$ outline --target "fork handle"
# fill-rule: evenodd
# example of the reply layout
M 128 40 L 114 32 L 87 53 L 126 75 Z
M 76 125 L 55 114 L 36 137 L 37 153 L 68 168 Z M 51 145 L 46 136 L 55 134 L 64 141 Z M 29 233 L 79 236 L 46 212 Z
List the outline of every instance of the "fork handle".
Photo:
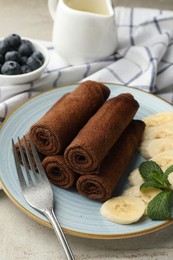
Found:
M 49 220 L 52 225 L 53 228 L 57 236 L 57 237 L 62 245 L 63 248 L 65 253 L 68 260 L 75 260 L 74 256 L 70 247 L 63 232 L 58 220 L 55 215 L 54 212 L 53 208 L 49 209 L 47 209 L 44 213 Z

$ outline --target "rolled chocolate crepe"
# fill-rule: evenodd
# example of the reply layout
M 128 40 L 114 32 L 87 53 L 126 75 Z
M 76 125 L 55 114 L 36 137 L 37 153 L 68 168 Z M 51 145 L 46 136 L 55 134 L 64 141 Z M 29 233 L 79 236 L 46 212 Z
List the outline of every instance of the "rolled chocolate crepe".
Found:
M 129 125 L 116 143 L 112 148 L 109 153 L 105 158 L 102 164 L 101 163 L 100 171 L 99 175 L 91 175 L 87 174 L 87 175 L 80 176 L 76 184 L 77 191 L 81 194 L 91 199 L 102 201 L 104 201 L 110 198 L 119 181 L 121 177 L 125 171 L 141 139 L 145 126 L 144 122 L 139 120 L 133 120 Z
M 87 123 L 81 130 L 68 147 L 66 148 L 64 156 L 67 163 L 72 169 L 80 174 L 91 174 L 94 172 L 99 172 L 98 170 L 99 166 L 108 152 L 116 141 L 117 141 L 121 134 L 133 118 L 139 107 L 138 103 L 131 94 L 126 93 L 117 96 L 108 100 L 104 104 L 90 119 Z
M 34 159 L 32 154 L 32 150 L 29 140 L 29 135 L 27 132 L 24 136 L 24 137 L 29 149 L 31 157 L 35 170 L 37 171 L 37 167 Z M 21 146 L 23 150 L 26 161 L 27 164 L 30 169 L 29 161 L 28 163 L 26 152 L 25 149 L 24 140 L 22 137 L 20 140 Z M 18 156 L 21 164 L 22 164 L 22 159 L 20 153 L 18 141 L 15 145 Z M 39 157 L 41 161 L 42 161 L 45 156 L 39 152 L 38 153 Z
M 50 182 L 56 186 L 66 189 L 68 189 L 72 187 L 76 182 L 77 178 L 77 174 L 70 169 L 66 164 L 63 155 L 55 155 L 51 156 L 46 156 L 42 162 L 42 164 L 44 168 Z
M 86 81 L 80 85 L 70 93 L 60 102 L 56 102 L 50 110 L 37 122 L 31 127 L 30 131 L 30 135 L 32 140 L 38 151 L 46 155 L 54 155 L 60 153 L 72 140 L 78 132 L 95 112 L 99 109 L 108 97 L 111 91 L 103 84 L 92 81 Z

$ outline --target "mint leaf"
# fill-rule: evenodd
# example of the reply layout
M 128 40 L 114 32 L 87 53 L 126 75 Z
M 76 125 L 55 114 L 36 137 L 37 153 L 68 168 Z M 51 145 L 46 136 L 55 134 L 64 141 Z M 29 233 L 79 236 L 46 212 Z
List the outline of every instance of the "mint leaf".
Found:
M 163 174 L 162 176 L 159 176 L 159 174 L 155 172 L 153 172 L 152 174 L 151 172 L 151 177 L 153 180 L 154 181 L 159 184 L 160 184 L 160 188 L 165 189 L 169 189 L 170 184 L 169 183 L 167 179 L 167 176 Z
M 145 161 L 147 162 L 143 162 L 139 167 L 139 170 L 141 175 L 143 178 L 145 182 L 152 181 L 153 183 L 153 187 L 156 187 L 164 190 L 167 189 L 169 190 L 170 185 L 167 179 L 167 177 L 163 172 L 162 170 L 156 162 L 152 161 Z
M 142 184 L 141 183 L 140 190 L 147 188 L 153 188 L 151 187 L 162 189 L 163 187 L 164 186 L 159 183 L 153 180 L 149 181 L 147 181 Z
M 145 181 L 149 181 L 154 179 L 153 178 L 158 180 L 163 177 L 163 172 L 162 170 L 156 162 L 152 161 L 147 161 L 142 163 L 141 163 L 139 167 L 139 171 L 142 177 Z
M 152 219 L 153 220 L 167 220 L 171 218 L 171 201 L 173 193 L 173 191 L 163 191 L 159 193 L 149 202 L 149 203 L 147 207 L 147 213 L 148 217 Z
M 168 180 L 168 178 L 169 174 L 173 172 L 173 165 L 168 168 L 164 173 L 157 163 L 153 161 L 147 161 L 142 163 L 139 167 L 139 171 L 141 175 L 144 180 L 144 182 L 140 187 L 141 190 L 147 188 L 152 188 L 150 187 L 158 188 L 162 190 L 162 192 L 158 193 L 148 204 L 147 209 L 147 213 L 148 217 L 154 220 L 166 220 L 171 218 L 171 200 L 173 196 L 173 190 L 171 190 L 170 186 L 171 186 Z
M 165 175 L 167 178 L 169 174 L 173 172 L 173 165 L 170 166 L 170 167 L 166 169 L 165 174 Z

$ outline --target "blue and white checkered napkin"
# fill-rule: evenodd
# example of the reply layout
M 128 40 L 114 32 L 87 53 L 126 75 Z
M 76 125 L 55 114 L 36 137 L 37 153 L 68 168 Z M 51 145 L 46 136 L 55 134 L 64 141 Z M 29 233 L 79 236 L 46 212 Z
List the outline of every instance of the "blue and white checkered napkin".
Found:
M 37 93 L 44 91 L 46 89 L 70 83 L 75 83 L 89 79 L 99 81 L 116 83 L 137 88 L 154 93 L 168 101 L 173 103 L 173 12 L 169 11 L 154 10 L 150 9 L 128 8 L 120 7 L 115 9 L 115 17 L 117 25 L 119 42 L 119 46 L 116 54 L 101 60 L 77 66 L 70 66 L 66 64 L 61 59 L 55 52 L 52 43 L 47 42 L 43 42 L 50 52 L 50 61 L 47 69 L 42 78 L 29 84 L 15 86 L 0 86 L 0 122 L 2 122 L 9 112 L 21 103 Z

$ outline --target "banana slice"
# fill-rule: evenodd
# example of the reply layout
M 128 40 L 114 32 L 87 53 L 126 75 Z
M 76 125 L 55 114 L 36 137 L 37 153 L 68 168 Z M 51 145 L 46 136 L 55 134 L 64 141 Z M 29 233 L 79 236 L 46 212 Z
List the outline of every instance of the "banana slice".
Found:
M 173 138 L 173 122 L 171 123 L 169 123 L 162 125 L 151 127 L 145 128 L 142 138 L 142 141 L 149 139 L 153 139 L 168 138 Z
M 141 198 L 145 203 L 147 206 L 148 204 L 156 195 L 162 191 L 162 190 L 157 188 L 151 187 L 152 188 L 147 188 L 142 190 L 141 193 Z
M 139 169 L 137 169 L 139 168 L 135 169 L 130 173 L 128 177 L 128 181 L 130 186 L 135 186 L 139 185 L 140 186 L 144 181 L 142 177 L 139 172 Z
M 173 149 L 171 150 L 169 150 L 162 152 L 151 158 L 151 160 L 156 162 L 162 169 L 165 169 L 166 166 L 168 169 L 168 166 L 173 164 Z
M 141 196 L 140 185 L 135 185 L 133 186 L 128 188 L 123 191 L 122 195 L 125 196 L 136 197 L 141 198 Z
M 100 211 L 103 216 L 109 220 L 113 222 L 115 222 L 119 224 L 132 224 L 130 223 L 136 222 L 144 215 L 145 209 L 145 203 L 139 198 L 127 196 L 117 196 L 119 197 L 114 197 L 110 199 L 103 204 L 102 205 Z
M 154 188 L 146 188 L 146 189 L 141 191 L 140 189 L 140 185 L 137 185 L 133 186 L 125 190 L 122 195 L 125 196 L 132 197 L 136 197 L 141 199 L 145 204 L 145 210 L 144 214 L 147 215 L 147 206 L 150 201 L 160 192 L 161 192 L 161 190 L 153 187 Z
M 144 123 L 145 121 L 146 127 L 152 127 L 162 125 L 168 123 L 172 121 L 173 123 L 173 112 L 169 111 L 165 112 L 162 112 L 154 114 L 143 119 Z
M 139 149 L 140 153 L 144 158 L 149 159 L 157 155 L 158 154 L 167 150 L 173 150 L 173 138 L 167 138 L 167 137 L 165 138 L 149 140 L 145 140 L 140 144 Z
M 122 195 L 125 196 L 136 197 L 142 199 L 146 205 L 160 192 L 161 192 L 161 190 L 157 188 L 151 187 L 153 188 L 148 188 L 144 189 L 141 191 L 140 189 L 140 185 L 137 185 L 133 186 L 125 190 L 124 191 Z

